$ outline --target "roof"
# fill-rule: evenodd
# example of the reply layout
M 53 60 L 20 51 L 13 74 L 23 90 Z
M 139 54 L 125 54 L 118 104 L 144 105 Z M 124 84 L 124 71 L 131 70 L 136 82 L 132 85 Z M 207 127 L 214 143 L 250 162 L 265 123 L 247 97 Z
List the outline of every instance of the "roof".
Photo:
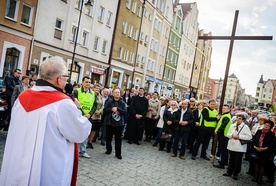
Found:
M 233 73 L 228 77 L 231 78 L 236 78 L 237 79 L 236 75 Z
M 264 83 L 263 79 L 263 75 L 261 75 L 261 77 L 258 83 Z

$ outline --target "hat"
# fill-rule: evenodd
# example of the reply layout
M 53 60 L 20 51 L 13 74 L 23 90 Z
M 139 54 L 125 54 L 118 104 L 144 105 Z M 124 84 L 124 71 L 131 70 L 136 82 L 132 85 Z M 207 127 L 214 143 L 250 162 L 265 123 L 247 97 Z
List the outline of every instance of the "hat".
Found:
M 265 123 L 265 124 L 269 124 L 270 126 L 271 129 L 274 125 L 274 122 L 270 120 L 266 120 Z
M 120 115 L 115 112 L 114 113 L 113 111 L 112 116 L 115 121 L 120 121 L 121 117 Z

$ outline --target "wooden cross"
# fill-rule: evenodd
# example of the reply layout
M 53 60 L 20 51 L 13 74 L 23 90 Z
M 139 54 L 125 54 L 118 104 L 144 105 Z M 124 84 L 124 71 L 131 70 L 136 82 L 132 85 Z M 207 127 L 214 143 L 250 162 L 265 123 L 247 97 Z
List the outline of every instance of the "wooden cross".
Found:
M 221 96 L 219 112 L 221 115 L 222 111 L 222 108 L 224 104 L 224 100 L 227 82 L 228 80 L 228 76 L 231 59 L 234 42 L 236 40 L 272 40 L 273 37 L 271 36 L 235 36 L 237 23 L 239 11 L 237 10 L 236 9 L 235 14 L 234 21 L 232 29 L 232 33 L 231 36 L 199 36 L 198 39 L 211 40 L 230 40 L 230 45 L 229 47 L 227 61 L 225 73 L 223 84 L 222 92 Z M 214 135 L 214 139 L 212 149 L 212 156 L 211 163 L 214 163 L 216 150 L 217 144 L 218 134 Z
M 238 18 L 239 10 L 236 10 L 235 13 L 234 21 L 232 29 L 232 33 L 231 36 L 199 36 L 198 39 L 211 40 L 230 40 L 230 44 L 228 52 L 227 62 L 226 67 L 222 90 L 220 104 L 219 113 L 222 113 L 222 106 L 223 108 L 225 94 L 228 77 L 229 70 L 231 59 L 234 42 L 236 40 L 272 40 L 273 37 L 271 36 L 235 36 L 236 31 L 237 23 Z

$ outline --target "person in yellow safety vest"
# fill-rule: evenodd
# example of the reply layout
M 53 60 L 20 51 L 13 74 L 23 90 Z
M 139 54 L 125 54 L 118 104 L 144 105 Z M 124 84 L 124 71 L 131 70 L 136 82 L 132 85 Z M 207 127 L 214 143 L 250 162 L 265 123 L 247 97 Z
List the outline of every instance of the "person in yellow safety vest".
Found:
M 218 136 L 218 140 L 219 144 L 218 147 L 218 151 L 220 155 L 220 160 L 218 164 L 217 165 L 213 165 L 214 167 L 223 169 L 225 168 L 223 167 L 228 165 L 228 153 L 227 146 L 229 138 L 226 136 L 230 127 L 232 123 L 232 118 L 230 112 L 230 106 L 225 104 L 222 109 L 222 114 L 215 130 L 215 132 Z
M 86 76 L 82 78 L 82 86 L 74 91 L 74 97 L 78 100 L 80 104 L 80 108 L 84 116 L 91 122 L 91 118 L 94 113 L 95 112 L 97 107 L 96 98 L 95 92 L 94 92 L 90 89 L 91 85 L 91 81 L 90 77 Z M 89 158 L 91 157 L 86 153 L 87 139 L 83 142 L 84 143 L 79 144 L 79 153 L 80 157 Z
M 196 159 L 196 155 L 197 155 L 200 144 L 202 144 L 201 154 L 201 158 L 206 160 L 210 160 L 210 158 L 206 156 L 206 151 L 208 147 L 209 143 L 213 133 L 215 130 L 217 124 L 217 120 L 219 120 L 219 118 L 217 110 L 215 109 L 216 107 L 216 101 L 214 100 L 210 100 L 208 104 L 208 106 L 203 108 L 201 113 L 199 127 L 198 135 L 193 149 L 192 156 L 191 158 L 194 160 Z

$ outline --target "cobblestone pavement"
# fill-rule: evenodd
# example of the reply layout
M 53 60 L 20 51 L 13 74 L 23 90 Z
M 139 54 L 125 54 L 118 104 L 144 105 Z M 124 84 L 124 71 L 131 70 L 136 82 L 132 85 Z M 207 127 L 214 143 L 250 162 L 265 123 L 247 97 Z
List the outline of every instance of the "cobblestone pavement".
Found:
M 160 152 L 157 147 L 153 147 L 151 143 L 147 142 L 142 142 L 140 146 L 133 144 L 130 145 L 123 139 L 122 148 L 122 160 L 115 158 L 114 151 L 109 155 L 105 155 L 105 147 L 100 145 L 99 141 L 93 143 L 95 149 L 88 149 L 86 153 L 90 154 L 92 159 L 80 158 L 79 171 L 77 186 L 150 186 L 160 185 L 173 186 L 216 186 L 257 185 L 251 181 L 251 176 L 247 175 L 248 162 L 244 161 L 243 164 L 242 170 L 237 181 L 234 180 L 230 177 L 221 176 L 226 170 L 214 168 L 210 161 L 205 160 L 198 158 L 195 160 L 191 160 L 191 155 L 186 153 L 186 160 L 182 160 L 178 157 L 172 157 L 165 151 Z M 7 132 L 0 131 L 0 162 L 2 161 L 3 155 L 3 151 Z

